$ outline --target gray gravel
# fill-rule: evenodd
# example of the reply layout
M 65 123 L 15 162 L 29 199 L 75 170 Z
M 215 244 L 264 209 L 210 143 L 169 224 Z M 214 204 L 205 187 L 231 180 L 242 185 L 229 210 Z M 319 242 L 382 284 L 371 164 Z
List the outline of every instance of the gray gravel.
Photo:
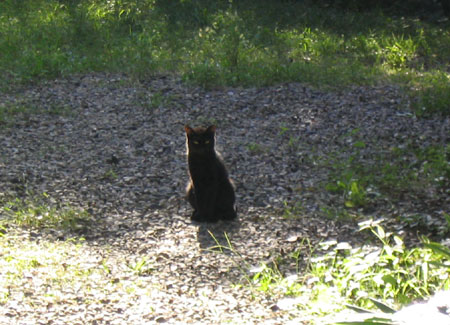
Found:
M 411 141 L 427 144 L 448 143 L 450 130 L 448 118 L 418 119 L 403 109 L 408 104 L 395 87 L 355 88 L 341 92 L 321 92 L 299 84 L 289 84 L 257 89 L 222 89 L 211 91 L 187 86 L 173 76 L 158 76 L 138 81 L 122 75 L 91 74 L 44 82 L 7 94 L 0 94 L 0 106 L 28 108 L 13 119 L 0 124 L 0 199 L 37 195 L 46 192 L 53 201 L 88 211 L 93 218 L 93 223 L 74 234 L 56 230 L 10 229 L 15 238 L 36 242 L 55 241 L 81 236 L 86 239 L 81 250 L 74 251 L 68 262 L 98 269 L 106 259 L 110 269 L 108 274 L 95 281 L 89 278 L 79 291 L 72 287 L 60 291 L 61 298 L 46 305 L 44 298 L 49 288 L 34 282 L 24 299 L 22 287 L 9 287 L 9 298 L 0 307 L 0 321 L 21 324 L 112 324 L 177 323 L 253 323 L 284 324 L 291 318 L 297 323 L 309 322 L 298 313 L 275 308 L 278 298 L 256 293 L 248 286 L 238 287 L 234 284 L 246 283 L 249 268 L 278 256 L 286 256 L 299 247 L 302 239 L 308 238 L 313 244 L 323 240 L 357 240 L 355 224 L 324 218 L 323 207 L 338 204 L 336 195 L 323 191 L 323 182 L 328 179 L 329 171 L 319 164 L 332 152 L 341 152 L 345 158 L 347 146 L 362 139 L 366 144 L 360 155 L 369 155 L 371 150 L 382 150 Z M 217 123 L 218 147 L 237 186 L 238 221 L 211 225 L 194 224 L 189 220 L 190 208 L 183 198 L 187 175 L 183 126 L 187 123 L 193 126 Z M 442 222 L 444 211 L 449 211 L 450 201 L 442 190 L 432 188 L 422 200 L 402 202 L 395 206 L 379 203 L 372 211 L 359 213 L 376 217 L 389 216 L 395 213 L 429 215 L 433 222 Z M 151 268 L 144 274 L 130 273 L 130 266 L 144 259 Z M 296 205 L 299 218 L 283 218 L 285 207 Z M 234 248 L 220 253 L 214 248 L 218 243 L 228 246 L 225 231 Z M 286 273 L 295 271 L 295 265 L 284 265 Z M 19 285 L 35 281 L 31 278 L 17 280 Z M 131 293 L 124 289 L 127 283 L 136 285 Z M 357 136 L 349 136 L 355 128 Z

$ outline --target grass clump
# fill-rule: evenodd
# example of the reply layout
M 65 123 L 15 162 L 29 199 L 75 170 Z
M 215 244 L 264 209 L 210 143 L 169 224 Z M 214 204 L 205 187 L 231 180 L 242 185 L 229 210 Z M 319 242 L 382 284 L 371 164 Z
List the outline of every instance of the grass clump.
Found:
M 84 229 L 91 220 L 91 216 L 86 211 L 67 206 L 61 206 L 52 201 L 48 194 L 45 193 L 39 196 L 23 199 L 18 198 L 2 202 L 0 206 L 0 223 L 3 227 L 15 225 L 26 227 L 39 228 L 48 228 L 75 231 Z

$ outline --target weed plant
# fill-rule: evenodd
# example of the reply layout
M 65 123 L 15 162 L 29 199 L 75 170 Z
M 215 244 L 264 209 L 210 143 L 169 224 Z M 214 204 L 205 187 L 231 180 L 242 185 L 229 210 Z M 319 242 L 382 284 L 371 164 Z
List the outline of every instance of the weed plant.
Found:
M 450 35 L 449 22 L 445 19 L 430 21 L 392 15 L 378 10 L 366 10 L 358 12 L 335 6 L 323 6 L 322 2 L 304 1 L 279 2 L 275 1 L 167 1 L 149 0 L 109 1 L 5 0 L 0 3 L 0 57 L 1 87 L 42 78 L 52 78 L 63 75 L 96 71 L 121 71 L 139 77 L 158 72 L 176 72 L 186 80 L 207 87 L 226 85 L 260 86 L 289 81 L 299 81 L 322 87 L 340 87 L 358 84 L 367 85 L 383 83 L 398 83 L 412 95 L 412 107 L 419 116 L 438 112 L 448 115 L 450 104 L 450 84 L 447 66 L 450 61 Z
M 386 232 L 379 221 L 370 220 L 360 224 L 360 231 L 369 231 L 378 243 L 355 248 L 344 242 L 338 243 L 334 241 L 321 243 L 318 247 L 303 245 L 295 252 L 284 258 L 297 261 L 309 249 L 306 266 L 302 272 L 298 269 L 296 274 L 284 275 L 275 264 L 273 266 L 263 265 L 255 271 L 251 282 L 255 289 L 280 300 L 287 296 L 294 302 L 294 309 L 301 311 L 302 315 L 309 312 L 315 317 L 327 317 L 351 305 L 370 310 L 375 310 L 384 304 L 393 306 L 397 309 L 415 300 L 422 299 L 440 290 L 450 290 L 450 250 L 439 243 L 432 243 L 423 237 L 423 246 L 411 249 L 406 248 L 401 237 Z

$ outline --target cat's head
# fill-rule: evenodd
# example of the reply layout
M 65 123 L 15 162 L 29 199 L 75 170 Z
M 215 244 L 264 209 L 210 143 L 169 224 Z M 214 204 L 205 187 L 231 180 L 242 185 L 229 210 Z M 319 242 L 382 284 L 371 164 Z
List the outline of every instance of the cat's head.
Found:
M 187 125 L 185 127 L 187 147 L 190 153 L 203 153 L 214 152 L 215 138 L 215 134 L 216 126 L 212 125 L 206 128 L 202 127 L 192 128 Z

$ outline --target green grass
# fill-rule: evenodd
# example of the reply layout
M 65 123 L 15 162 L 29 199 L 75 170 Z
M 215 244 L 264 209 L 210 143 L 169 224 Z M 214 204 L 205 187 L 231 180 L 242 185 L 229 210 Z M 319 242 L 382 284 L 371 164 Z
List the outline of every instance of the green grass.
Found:
M 91 250 L 88 243 L 82 239 L 70 239 L 63 241 L 42 240 L 29 239 L 22 236 L 16 236 L 11 232 L 3 236 L 0 231 L 0 279 L 0 306 L 11 301 L 21 300 L 21 304 L 35 309 L 37 299 L 45 305 L 49 304 L 58 308 L 62 306 L 99 304 L 105 307 L 120 300 L 124 304 L 154 295 L 160 289 L 148 282 L 140 281 L 139 275 L 147 275 L 148 266 L 138 264 L 132 269 L 127 267 L 126 257 L 122 256 L 118 258 L 116 253 L 111 254 L 106 246 L 99 256 L 95 250 Z M 70 294 L 75 287 L 76 294 Z M 152 313 L 151 308 L 147 313 Z
M 422 144 L 412 140 L 400 145 L 383 148 L 372 145 L 372 150 L 361 152 L 367 145 L 363 141 L 358 139 L 357 129 L 354 134 L 348 136 L 353 138 L 351 146 L 344 147 L 341 151 L 329 153 L 326 159 L 319 162 L 320 166 L 328 170 L 328 180 L 323 185 L 324 189 L 330 192 L 341 196 L 340 202 L 344 208 L 366 208 L 385 200 L 394 203 L 404 200 L 425 201 L 430 190 L 444 192 L 450 183 L 450 166 L 449 162 L 450 150 L 450 145 Z
M 136 274 L 141 276 L 143 275 L 150 274 L 154 271 L 150 265 L 146 257 L 144 257 L 133 263 L 128 266 L 130 270 L 131 270 Z
M 0 2 L 0 72 L 3 77 L 0 86 L 6 88 L 13 84 L 77 73 L 96 71 L 125 72 L 139 77 L 158 72 L 174 72 L 183 76 L 184 80 L 208 87 L 231 85 L 260 86 L 289 81 L 298 81 L 321 87 L 339 88 L 352 85 L 368 85 L 384 83 L 396 83 L 412 96 L 411 107 L 419 116 L 434 113 L 449 114 L 450 83 L 447 65 L 450 60 L 450 34 L 449 21 L 421 20 L 411 16 L 403 17 L 376 10 L 359 12 L 308 1 L 279 2 L 275 1 L 159 1 L 155 0 L 127 1 L 58 1 L 54 0 L 22 1 L 7 0 Z M 158 105 L 157 99 L 149 106 Z
M 13 227 L 18 226 L 36 228 L 49 228 L 70 231 L 76 231 L 83 230 L 92 220 L 88 212 L 83 210 L 74 208 L 68 205 L 63 205 L 59 204 L 45 193 L 41 195 L 37 195 L 22 199 L 18 198 L 0 202 L 0 226 L 5 227 Z
M 151 295 L 157 289 L 149 283 L 143 283 L 140 278 L 150 276 L 152 269 L 146 257 L 136 258 L 135 262 L 128 256 L 117 256 L 117 252 L 110 255 L 110 247 L 105 246 L 100 254 L 94 249 L 90 250 L 90 244 L 81 237 L 73 237 L 63 240 L 39 235 L 38 240 L 32 236 L 28 237 L 27 232 L 17 231 L 17 228 L 31 229 L 35 233 L 48 228 L 76 233 L 92 223 L 91 216 L 85 211 L 61 204 L 47 194 L 41 195 L 28 195 L 28 198 L 6 200 L 0 201 L 0 279 L 0 305 L 19 299 L 23 304 L 34 308 L 36 299 L 55 306 L 63 304 L 109 304 L 111 300 L 121 300 L 125 303 Z M 79 295 L 66 295 L 75 286 Z M 109 299 L 102 299 L 106 295 Z
M 406 248 L 402 239 L 398 236 L 385 232 L 381 222 L 369 220 L 360 224 L 360 231 L 372 233 L 372 243 L 353 248 L 349 243 L 335 241 L 323 242 L 314 247 L 308 242 L 302 242 L 297 250 L 280 257 L 271 265 L 263 264 L 258 268 L 251 269 L 247 280 L 256 292 L 275 298 L 280 304 L 287 303 L 293 316 L 302 315 L 303 319 L 308 318 L 316 321 L 326 319 L 347 308 L 347 304 L 361 308 L 376 311 L 380 306 L 377 301 L 397 309 L 416 300 L 420 300 L 440 290 L 448 290 L 450 286 L 450 251 L 446 247 L 436 243 L 431 243 L 424 237 L 422 247 Z M 298 266 L 295 273 L 285 274 L 280 269 L 279 264 L 293 262 Z

